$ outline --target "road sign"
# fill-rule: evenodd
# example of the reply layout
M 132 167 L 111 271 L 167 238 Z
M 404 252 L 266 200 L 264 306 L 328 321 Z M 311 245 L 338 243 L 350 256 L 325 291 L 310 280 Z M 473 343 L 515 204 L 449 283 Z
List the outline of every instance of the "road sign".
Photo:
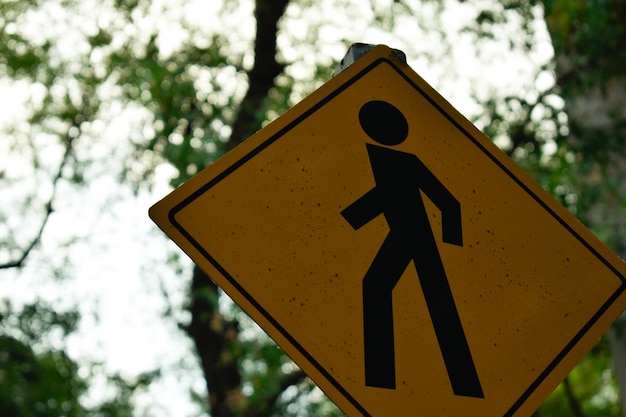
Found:
M 609 327 L 626 306 L 626 265 L 385 46 L 378 46 L 290 110 L 156 204 L 149 213 L 157 224 L 240 305 L 349 416 L 529 416 Z

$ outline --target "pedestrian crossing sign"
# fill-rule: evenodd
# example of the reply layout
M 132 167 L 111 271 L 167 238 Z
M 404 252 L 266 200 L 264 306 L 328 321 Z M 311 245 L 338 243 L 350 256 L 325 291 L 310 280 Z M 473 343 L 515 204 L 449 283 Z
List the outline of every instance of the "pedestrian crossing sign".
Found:
M 150 216 L 222 289 L 254 319 L 348 416 L 435 416 L 528 417 L 586 353 L 626 307 L 626 265 L 387 47 L 379 45 L 266 127 L 151 207 Z

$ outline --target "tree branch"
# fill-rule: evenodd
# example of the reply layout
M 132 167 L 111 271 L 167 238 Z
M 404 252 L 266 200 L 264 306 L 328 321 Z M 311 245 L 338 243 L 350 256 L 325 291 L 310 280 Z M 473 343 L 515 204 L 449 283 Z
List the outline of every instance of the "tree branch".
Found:
M 56 196 L 59 183 L 63 176 L 63 171 L 68 162 L 73 151 L 73 138 L 67 135 L 65 141 L 65 151 L 56 173 L 52 180 L 52 191 L 50 197 L 44 206 L 44 215 L 40 225 L 35 235 L 27 246 L 22 251 L 20 255 L 16 258 L 0 265 L 0 269 L 21 268 L 28 257 L 33 250 L 41 240 L 45 228 L 51 215 L 54 210 L 53 206 Z
M 268 409 L 273 409 L 278 399 L 286 389 L 301 382 L 306 378 L 306 374 L 301 370 L 299 369 L 289 374 L 284 375 L 280 381 L 278 390 L 275 394 L 267 398 L 266 403 Z
M 526 110 L 523 111 L 524 117 L 513 124 L 509 126 L 508 133 L 511 143 L 510 149 L 503 151 L 510 157 L 512 157 L 518 149 L 530 142 L 535 142 L 535 140 L 532 136 L 533 132 L 526 132 L 527 126 L 529 126 L 532 121 L 532 114 L 537 105 L 547 106 L 545 99 L 549 96 L 555 93 L 555 87 L 550 87 L 539 92 L 537 98 L 531 102 L 521 97 L 511 96 L 504 97 L 503 100 L 506 104 L 512 101 L 517 101 L 521 107 Z
M 576 417 L 586 417 L 579 402 L 576 397 L 573 391 L 569 377 L 566 377 L 563 381 L 563 385 L 565 393 L 567 399 L 573 414 Z

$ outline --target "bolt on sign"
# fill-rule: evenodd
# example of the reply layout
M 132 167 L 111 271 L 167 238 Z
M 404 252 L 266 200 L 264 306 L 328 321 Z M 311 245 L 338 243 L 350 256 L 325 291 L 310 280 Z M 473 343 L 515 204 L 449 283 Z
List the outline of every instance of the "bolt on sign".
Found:
M 154 205 L 149 212 L 154 221 L 251 316 L 348 416 L 529 416 L 625 309 L 626 265 L 388 48 L 379 45 L 273 122 Z

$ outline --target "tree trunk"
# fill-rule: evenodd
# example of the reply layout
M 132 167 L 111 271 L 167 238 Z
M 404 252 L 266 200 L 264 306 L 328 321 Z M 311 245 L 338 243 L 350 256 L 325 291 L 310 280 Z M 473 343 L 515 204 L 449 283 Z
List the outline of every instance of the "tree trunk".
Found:
M 193 318 L 186 330 L 194 343 L 206 381 L 212 417 L 232 417 L 236 416 L 255 417 L 270 416 L 273 407 L 281 392 L 271 394 L 261 405 L 251 405 L 242 393 L 241 385 L 242 379 L 238 365 L 239 354 L 237 349 L 238 323 L 225 321 L 219 309 L 219 295 L 218 288 L 206 273 L 196 266 L 193 272 L 189 310 Z M 261 127 L 262 103 L 275 79 L 283 70 L 283 65 L 276 61 L 276 44 L 277 24 L 286 7 L 288 0 L 256 0 L 255 15 L 257 25 L 254 50 L 256 63 L 248 75 L 249 83 L 247 92 L 241 104 L 237 118 L 232 127 L 232 132 L 228 147 L 229 151 Z M 281 391 L 302 380 L 305 376 L 300 371 L 286 376 L 278 386 Z

